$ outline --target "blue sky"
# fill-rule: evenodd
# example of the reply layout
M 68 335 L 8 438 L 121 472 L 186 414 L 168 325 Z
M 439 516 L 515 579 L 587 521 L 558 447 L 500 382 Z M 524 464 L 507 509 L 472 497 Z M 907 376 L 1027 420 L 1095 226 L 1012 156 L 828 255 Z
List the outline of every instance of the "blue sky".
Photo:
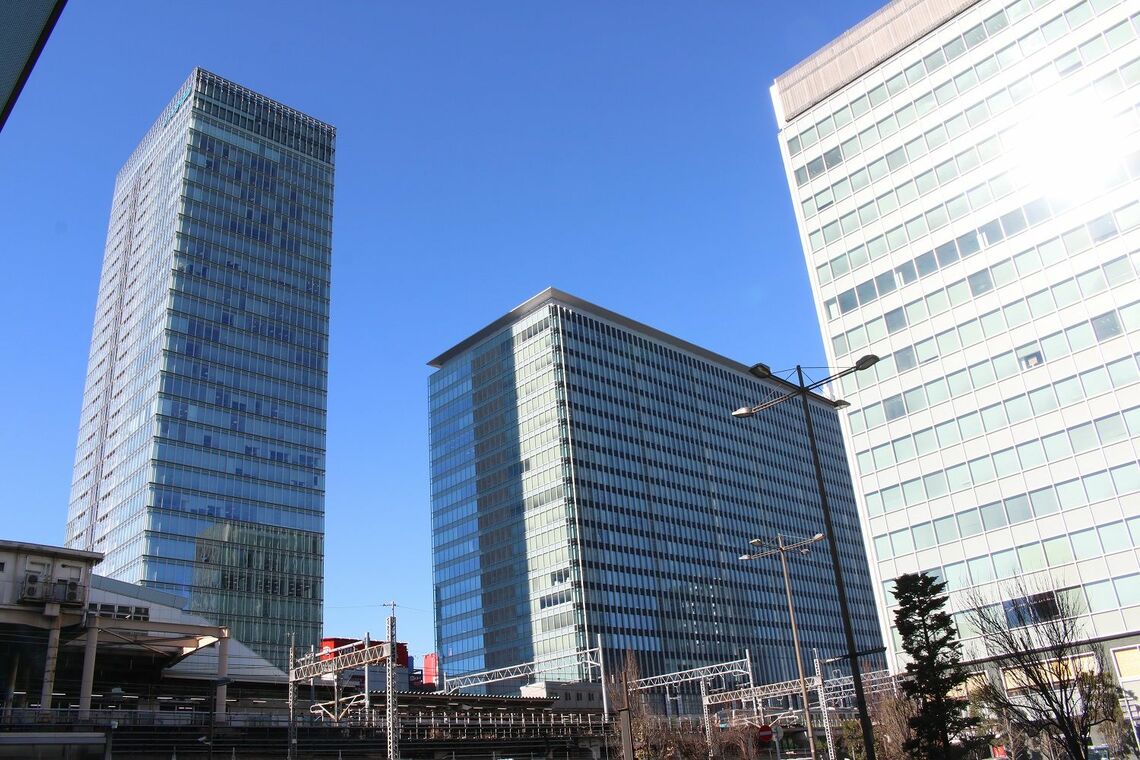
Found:
M 807 0 L 735 2 L 193 2 L 70 2 L 0 137 L 0 215 L 7 287 L 0 301 L 0 349 L 8 369 L 0 378 L 0 452 L 6 473 L 3 538 L 62 543 L 78 416 L 114 174 L 193 66 L 201 66 L 338 126 L 329 397 L 326 544 L 326 629 L 331 636 L 383 632 L 386 600 L 398 601 L 399 636 L 417 656 L 433 648 L 425 362 L 550 284 L 743 362 L 762 360 L 774 367 L 822 364 L 822 347 L 780 157 L 768 90 L 773 78 L 873 11 L 877 0 Z

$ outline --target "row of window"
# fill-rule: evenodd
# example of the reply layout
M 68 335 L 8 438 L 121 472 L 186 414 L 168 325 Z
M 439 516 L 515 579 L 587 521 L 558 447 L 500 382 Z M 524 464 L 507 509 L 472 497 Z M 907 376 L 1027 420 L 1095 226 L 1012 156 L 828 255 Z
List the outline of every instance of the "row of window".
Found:
M 1084 556 L 1088 559 L 1103 556 L 1103 550 L 1092 548 L 1101 546 L 1101 537 L 1107 537 L 1111 544 L 1127 548 L 1136 545 L 1122 521 L 1106 527 L 1103 533 L 1096 528 L 1031 544 L 930 569 L 924 571 L 946 582 L 948 591 L 961 591 L 975 585 L 1014 578 L 1021 573 L 1052 567 L 1060 567 Z M 1132 574 L 1088 583 L 1064 591 L 1072 594 L 1073 609 L 1097 613 L 1140 604 L 1140 574 Z M 894 580 L 885 583 L 889 604 L 895 604 L 891 593 Z M 962 632 L 965 636 L 972 635 L 968 623 Z
M 1021 127 L 1014 127 L 988 139 L 868 202 L 812 232 L 808 237 L 813 251 L 830 245 L 948 183 L 979 166 L 1003 154 L 1015 153 L 1024 137 Z M 805 217 L 808 218 L 926 155 L 950 140 L 957 140 L 972 130 L 976 132 L 991 117 L 1015 105 L 1011 95 L 1001 91 L 923 136 L 918 137 L 897 148 L 859 172 L 803 201 Z M 922 234 L 921 225 L 934 230 L 963 214 L 973 205 L 975 211 L 989 203 L 987 191 L 983 184 L 929 210 L 906 223 L 907 232 L 912 241 Z M 860 246 L 818 267 L 821 281 L 825 282 L 865 263 L 867 258 L 866 249 Z M 1125 87 L 1125 78 L 1114 70 L 1090 85 L 1099 100 L 1106 101 Z M 1130 105 L 1110 120 L 1113 133 L 1128 134 L 1140 127 L 1140 118 Z M 1011 176 L 1000 175 L 990 180 L 989 193 L 1000 198 L 1013 181 Z M 1122 70 L 1131 84 L 1140 77 L 1140 59 Z M 1131 26 L 1124 26 L 1131 35 Z
M 916 328 L 925 321 L 993 290 L 1009 284 L 1043 268 L 1067 259 L 1078 249 L 1090 250 L 1080 227 L 1067 237 L 1059 237 L 973 273 L 942 288 L 935 289 L 923 297 L 891 310 L 881 316 L 832 337 L 832 348 L 837 357 L 842 357 L 907 328 Z M 972 332 L 979 329 L 987 338 L 1002 333 L 1036 318 L 1135 278 L 1140 270 L 1140 251 L 1134 251 L 1128 256 L 1121 256 L 1028 296 L 986 313 L 977 319 L 959 326 L 959 331 Z
M 1014 145 L 1011 129 L 1000 134 L 994 135 L 875 198 L 832 223 L 837 225 L 841 234 L 846 235 L 886 214 L 909 204 L 1002 155 L 1003 150 Z M 901 168 L 900 162 L 906 148 L 899 148 L 852 176 L 802 202 L 805 219 L 809 219 L 875 182 L 885 178 L 889 172 Z M 817 267 L 817 272 L 822 284 L 866 263 L 866 248 L 857 248 Z M 824 241 L 837 240 L 835 231 L 828 231 L 829 225 L 824 228 Z M 925 154 L 926 142 L 912 143 Z
M 950 181 L 959 168 L 973 169 L 979 162 L 994 159 L 997 138 L 991 138 L 977 145 L 977 155 L 972 149 L 960 154 L 963 164 L 954 159 L 948 160 L 935 169 L 921 174 L 912 182 L 908 181 L 895 190 L 824 226 L 809 233 L 809 247 L 814 252 L 869 223 L 878 217 L 916 199 L 920 194 L 932 192 L 938 183 Z M 988 186 L 981 185 L 922 215 L 842 254 L 816 268 L 822 283 L 826 282 L 881 256 L 904 243 L 909 229 L 913 241 L 921 228 L 933 229 L 932 223 L 939 225 L 944 215 L 960 214 L 970 204 L 976 209 L 987 202 L 987 196 L 1000 197 L 1012 187 L 1011 179 L 1004 177 Z M 928 135 L 925 148 L 921 138 L 897 149 L 868 167 L 824 191 L 820 200 L 827 205 L 840 200 L 909 163 L 908 152 L 917 157 L 933 149 L 928 147 L 931 139 Z M 1103 100 L 1140 81 L 1140 58 L 1102 77 L 1089 86 L 1099 100 Z M 956 125 L 952 137 L 958 137 L 971 129 L 976 129 L 995 112 L 1013 106 L 1014 98 L 1003 90 L 970 111 L 973 121 L 962 115 L 960 124 L 953 120 L 947 123 Z M 1140 114 L 1132 105 L 1113 118 L 1122 133 L 1131 133 L 1140 127 Z M 945 128 L 940 126 L 937 140 L 946 141 Z M 1023 100 L 1031 91 L 1020 95 Z
M 317 219 L 331 220 L 332 186 L 329 169 L 318 169 L 315 164 L 299 161 L 267 145 L 258 143 L 230 130 L 226 130 L 216 126 L 206 119 L 198 119 L 191 123 L 188 146 L 229 158 L 233 152 L 233 158 L 249 168 L 283 180 L 279 185 L 281 199 L 304 204 L 309 212 L 317 211 L 319 215 L 308 216 L 310 223 L 326 227 L 330 226 L 327 222 L 322 225 Z M 240 197 L 244 197 L 245 193 L 236 193 Z
M 1012 237 L 1062 214 L 1070 208 L 1064 200 L 1039 198 L 989 221 L 964 234 L 855 286 L 826 301 L 824 307 L 829 322 L 868 305 L 904 286 L 926 277 Z M 1088 249 L 1095 243 L 1109 239 L 1140 224 L 1140 203 L 1134 202 L 1107 214 L 1101 215 L 1064 233 L 1059 239 L 1071 255 Z M 900 227 L 880 239 L 885 247 L 875 258 L 906 245 L 905 234 Z M 1140 160 L 1131 165 L 1135 178 L 1140 178 Z M 1128 179 L 1120 174 L 1114 180 L 1122 185 Z M 888 238 L 896 231 L 903 237 L 893 241 Z
M 856 454 L 857 467 L 863 476 L 976 437 L 991 433 L 1035 416 L 1091 398 L 1114 388 L 1118 389 L 1140 380 L 1140 373 L 1137 369 L 1137 356 L 1128 356 L 1116 361 L 1087 370 L 986 407 L 894 439 Z
M 867 150 L 900 131 L 936 108 L 945 106 L 1004 69 L 1011 68 L 1051 43 L 1075 30 L 1091 19 L 1094 14 L 1089 0 L 1084 0 L 1066 11 L 974 65 L 956 67 L 958 73 L 938 86 L 907 102 L 900 108 L 863 130 L 846 142 L 805 163 L 793 172 L 798 187 L 828 171 L 837 168 L 858 152 Z M 1056 73 L 1064 76 L 1081 67 L 1083 57 L 1086 64 L 1106 54 L 1107 42 L 1098 34 L 1016 83 L 1027 89 L 1029 77 L 1040 77 L 1047 70 L 1046 81 L 1053 80 Z M 880 106 L 890 94 L 901 94 L 906 88 L 905 75 L 898 75 L 888 81 L 896 85 L 896 93 L 889 93 L 884 85 L 879 100 Z M 1102 0 L 1097 3 L 1102 13 L 1122 0 Z M 979 43 L 985 39 L 984 35 L 975 40 Z M 1118 46 L 1132 38 L 1125 37 Z
M 264 526 L 273 526 L 321 533 L 324 528 L 323 497 L 317 506 L 295 508 L 260 503 L 252 500 L 265 497 L 260 491 L 250 496 L 228 496 L 217 493 L 194 492 L 178 484 L 153 486 L 152 504 L 154 508 L 176 510 L 189 515 L 254 523 Z M 179 532 L 176 528 L 158 527 L 154 529 Z M 207 521 L 207 525 L 215 525 L 215 521 Z
M 793 157 L 885 102 L 889 96 L 895 96 L 939 70 L 994 33 L 1029 14 L 1031 10 L 1030 0 L 1017 0 L 1004 9 L 971 28 L 963 35 L 957 35 L 869 92 L 841 106 L 823 119 L 788 139 L 787 143 L 789 154 Z M 1053 0 L 1032 0 L 1032 8 L 1037 9 L 1046 5 Z M 1108 7 L 1097 1 L 1095 8 L 1101 12 Z
M 896 511 L 1001 478 L 1008 477 L 1050 463 L 1054 463 L 1110 443 L 1140 436 L 1140 406 L 1121 413 L 1115 413 L 1094 422 L 1089 422 L 989 454 L 882 489 L 866 494 L 868 512 L 871 516 Z M 1071 501 L 1081 504 L 1109 497 L 1115 493 L 1126 493 L 1140 488 L 1140 471 L 1135 463 L 1114 468 L 1108 475 L 1086 476 L 1091 488 L 1097 489 L 1086 497 L 1084 488 L 1076 480 L 1071 487 Z
M 1013 351 L 1007 352 L 894 395 L 850 414 L 849 421 L 853 435 L 861 433 L 952 398 L 956 398 L 1022 372 L 1034 369 L 1046 362 L 1066 356 L 1128 332 L 1140 330 L 1140 301 L 1076 324 Z M 924 360 L 936 358 L 937 354 Z
M 1136 462 L 1110 471 L 1101 471 L 1061 484 L 1018 495 L 874 537 L 875 556 L 881 561 L 969 538 L 990 531 L 1054 514 L 1063 509 L 1069 509 L 1113 497 L 1113 480 L 1118 481 L 1117 495 L 1129 492 L 1121 489 L 1131 486 L 1133 491 L 1140 489 L 1137 480 L 1140 469 Z M 1115 545 L 1105 541 L 1105 551 L 1116 551 Z M 1081 553 L 1076 559 L 1088 559 L 1094 556 Z M 1133 518 L 1138 524 L 1140 531 L 1140 518 Z

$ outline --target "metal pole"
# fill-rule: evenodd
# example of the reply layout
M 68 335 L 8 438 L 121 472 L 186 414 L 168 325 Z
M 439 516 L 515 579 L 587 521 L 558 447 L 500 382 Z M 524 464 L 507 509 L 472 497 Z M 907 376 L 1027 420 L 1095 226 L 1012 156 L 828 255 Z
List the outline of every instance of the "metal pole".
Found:
M 810 713 L 810 705 L 798 632 L 798 628 L 793 603 L 785 546 L 782 534 L 777 534 L 777 544 L 779 552 L 792 631 L 792 635 L 804 712 L 804 719 L 811 759 L 815 760 L 816 754 L 814 731 Z
M 596 639 L 598 653 L 600 673 L 600 677 L 602 684 L 602 693 L 603 715 L 608 716 L 610 712 L 608 693 L 608 685 L 606 679 L 606 672 L 604 658 L 604 652 L 602 646 L 602 638 L 601 634 L 597 634 Z
M 701 705 L 702 721 L 704 725 L 706 740 L 708 748 L 708 755 L 710 760 L 714 759 L 713 739 L 709 707 L 707 703 L 707 687 L 705 679 L 701 679 L 700 682 Z
M 826 697 L 826 691 L 824 682 L 821 662 L 818 655 L 818 651 L 814 651 L 814 664 L 818 688 L 819 701 L 827 746 L 828 760 L 837 760 L 834 744 L 834 740 Z
M 296 655 L 295 646 L 295 633 L 290 633 L 289 658 L 289 676 L 287 700 L 288 710 L 288 733 L 287 760 L 296 760 L 297 729 L 296 722 L 296 682 L 293 676 Z
M 370 675 L 371 665 L 365 665 L 364 670 L 364 687 L 365 695 L 364 699 L 365 711 L 365 725 L 372 726 L 371 700 Z M 367 651 L 371 644 L 370 637 L 370 632 L 366 632 L 364 639 L 364 647 Z
M 826 490 L 821 461 L 816 440 L 802 368 L 797 364 L 797 376 L 820 500 L 831 557 L 834 577 L 843 625 L 863 739 L 866 760 L 876 760 L 873 731 L 865 697 L 852 625 L 838 549 L 838 534 L 834 527 Z
M 398 760 L 399 756 L 398 742 L 399 734 L 396 688 L 396 676 L 395 672 L 397 648 L 396 641 L 396 630 L 395 603 L 392 602 L 392 614 L 388 617 L 387 626 L 388 649 L 386 664 L 386 725 L 388 760 Z

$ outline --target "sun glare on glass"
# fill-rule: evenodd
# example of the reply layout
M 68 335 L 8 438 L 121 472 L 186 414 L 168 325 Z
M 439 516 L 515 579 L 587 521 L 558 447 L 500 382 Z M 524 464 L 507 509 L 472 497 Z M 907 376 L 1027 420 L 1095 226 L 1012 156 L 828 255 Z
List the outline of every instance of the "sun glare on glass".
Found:
M 1112 112 L 1107 105 L 1091 93 L 1046 96 L 1028 110 L 1026 115 L 1014 129 L 1014 148 L 1012 156 L 1019 182 L 1052 197 L 1078 202 L 1098 194 L 1109 186 L 1121 175 L 1128 141 L 1123 118 Z

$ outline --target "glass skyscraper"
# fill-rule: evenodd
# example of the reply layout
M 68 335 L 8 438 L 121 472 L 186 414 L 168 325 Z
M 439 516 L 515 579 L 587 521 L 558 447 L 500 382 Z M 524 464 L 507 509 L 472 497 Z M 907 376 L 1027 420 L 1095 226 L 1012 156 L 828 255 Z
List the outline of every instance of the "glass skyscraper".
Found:
M 783 380 L 759 380 L 736 362 L 554 289 L 541 293 L 430 362 L 433 553 L 437 647 L 448 676 L 518 664 L 595 645 L 600 633 L 609 668 L 621 667 L 626 649 L 635 653 L 642 675 L 660 674 L 742 658 L 749 648 L 760 682 L 794 678 L 796 669 L 778 559 L 740 562 L 752 538 L 808 538 L 824 529 L 800 403 L 781 404 L 749 420 L 734 420 L 730 411 L 791 389 Z M 811 396 L 812 417 L 818 433 L 859 649 L 882 645 L 837 412 L 829 400 Z M 821 544 L 810 555 L 789 558 L 802 644 L 809 664 L 814 647 L 822 658 L 846 653 L 828 550 Z
M 1136 3 L 1119 0 L 931 0 L 922 3 L 897 0 L 776 80 L 773 91 L 785 164 L 828 356 L 838 366 L 869 350 L 884 358 L 873 370 L 848 379 L 842 395 L 853 404 L 844 423 L 885 624 L 892 609 L 891 580 L 903 572 L 928 570 L 947 580 L 960 624 L 967 589 L 1019 608 L 1009 582 L 1022 577 L 1052 593 L 1068 589 L 1086 612 L 1089 637 L 1108 638 L 1122 679 L 1140 679 L 1140 561 L 1140 367 L 1140 18 Z
M 305 645 L 318 641 L 322 615 L 325 416 L 335 128 L 201 69 L 194 69 L 117 175 L 83 401 L 66 534 L 66 546 L 104 552 L 99 574 L 181 595 L 191 610 L 231 628 L 231 634 L 277 664 L 285 665 L 289 632 Z

